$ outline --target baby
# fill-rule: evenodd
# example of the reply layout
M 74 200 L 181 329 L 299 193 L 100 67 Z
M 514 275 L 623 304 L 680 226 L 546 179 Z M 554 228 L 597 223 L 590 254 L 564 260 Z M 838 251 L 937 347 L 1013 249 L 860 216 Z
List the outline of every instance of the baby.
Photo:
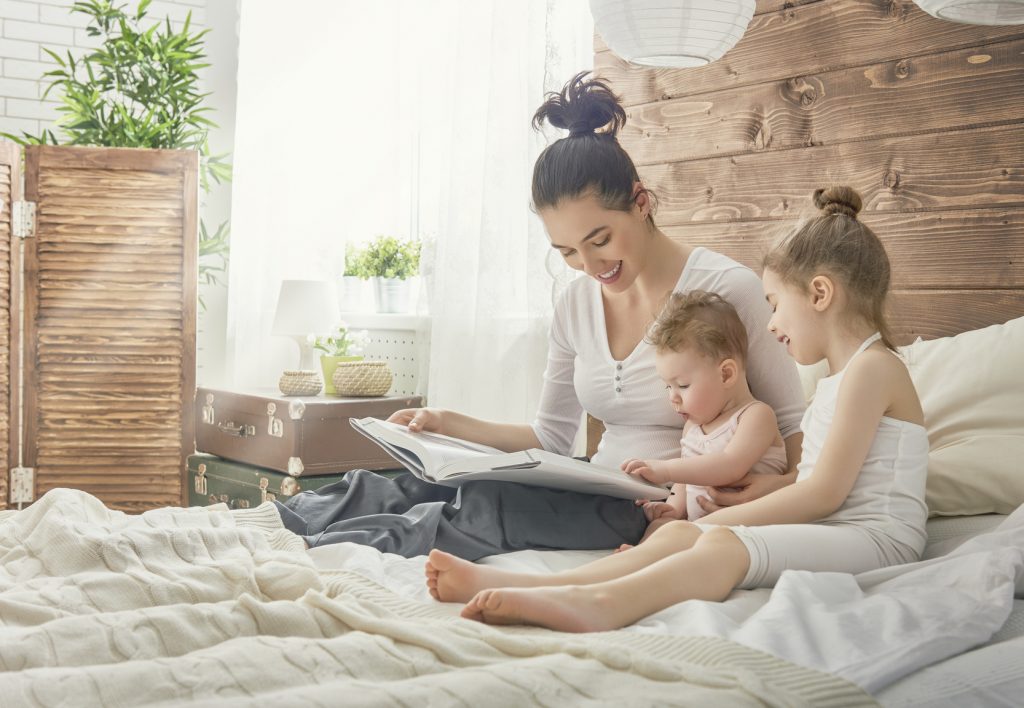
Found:
M 697 500 L 709 486 L 726 488 L 751 472 L 778 474 L 786 472 L 786 453 L 772 407 L 753 398 L 746 379 L 747 332 L 734 307 L 714 293 L 696 290 L 672 295 L 646 338 L 656 350 L 656 369 L 665 382 L 671 406 L 686 419 L 681 440 L 681 458 L 666 460 L 625 460 L 622 470 L 657 484 L 675 483 L 666 502 L 639 500 L 649 524 L 644 539 L 669 520 L 682 519 L 693 521 L 705 514 Z

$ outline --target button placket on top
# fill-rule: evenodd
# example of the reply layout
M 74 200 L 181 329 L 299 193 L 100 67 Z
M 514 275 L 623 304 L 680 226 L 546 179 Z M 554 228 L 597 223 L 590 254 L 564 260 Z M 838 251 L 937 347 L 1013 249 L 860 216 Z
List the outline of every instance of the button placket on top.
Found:
M 621 394 L 622 390 L 621 378 L 622 366 L 622 362 L 616 362 L 615 372 L 614 379 L 615 382 L 614 387 L 616 394 Z

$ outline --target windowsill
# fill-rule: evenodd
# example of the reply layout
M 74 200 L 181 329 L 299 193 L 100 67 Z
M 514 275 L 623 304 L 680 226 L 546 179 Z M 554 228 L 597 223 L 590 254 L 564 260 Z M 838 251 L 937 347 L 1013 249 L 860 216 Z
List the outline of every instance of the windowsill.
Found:
M 349 330 L 362 328 L 375 329 L 400 330 L 416 330 L 423 326 L 429 319 L 429 315 L 420 315 L 409 313 L 380 313 L 358 312 L 340 312 L 340 318 Z

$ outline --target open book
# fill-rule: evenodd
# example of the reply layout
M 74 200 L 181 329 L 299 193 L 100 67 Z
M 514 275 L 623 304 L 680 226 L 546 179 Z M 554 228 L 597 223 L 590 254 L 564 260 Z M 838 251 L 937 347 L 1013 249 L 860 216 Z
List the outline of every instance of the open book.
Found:
M 668 489 L 631 476 L 620 470 L 607 468 L 542 450 L 534 449 L 510 453 L 486 446 L 434 433 L 414 433 L 404 426 L 373 418 L 349 419 L 354 428 L 374 441 L 422 481 L 448 486 L 460 486 L 463 482 L 484 480 L 512 482 L 629 499 L 664 499 L 670 494 Z

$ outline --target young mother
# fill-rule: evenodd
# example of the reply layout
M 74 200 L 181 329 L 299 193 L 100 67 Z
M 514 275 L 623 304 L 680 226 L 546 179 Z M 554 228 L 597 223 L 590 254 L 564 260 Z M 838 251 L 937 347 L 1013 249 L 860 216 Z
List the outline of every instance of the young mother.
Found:
M 545 149 L 534 166 L 532 198 L 552 243 L 570 266 L 588 277 L 575 279 L 555 306 L 543 389 L 537 418 L 532 425 L 492 423 L 451 411 L 429 408 L 402 410 L 390 418 L 416 431 L 433 431 L 511 451 L 538 447 L 568 455 L 585 411 L 604 422 L 605 431 L 592 462 L 616 469 L 626 458 L 665 459 L 679 456 L 682 421 L 670 406 L 654 367 L 654 351 L 642 338 L 668 293 L 698 289 L 717 292 L 738 310 L 750 337 L 748 375 L 754 396 L 774 407 L 789 458 L 788 475 L 749 475 L 732 491 L 712 491 L 706 510 L 759 497 L 793 481 L 802 439 L 798 429 L 805 405 L 794 364 L 766 327 L 770 315 L 759 278 L 749 269 L 716 252 L 672 241 L 654 224 L 654 195 L 641 184 L 635 165 L 615 137 L 626 121 L 625 110 L 604 82 L 575 75 L 559 94 L 551 94 L 534 116 L 535 127 L 546 121 L 570 133 Z M 424 483 L 407 473 L 392 480 L 358 469 L 337 483 L 295 497 L 279 507 L 286 526 L 314 546 L 349 540 L 410 557 L 436 547 L 467 559 L 525 548 L 606 549 L 637 543 L 647 526 L 642 512 L 632 501 L 505 483 L 475 482 L 456 490 Z

